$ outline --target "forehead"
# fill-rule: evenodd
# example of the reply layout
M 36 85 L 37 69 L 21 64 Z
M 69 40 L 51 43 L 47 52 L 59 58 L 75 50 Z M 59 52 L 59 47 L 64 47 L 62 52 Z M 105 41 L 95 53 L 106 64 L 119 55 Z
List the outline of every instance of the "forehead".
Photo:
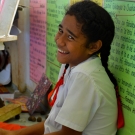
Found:
M 69 30 L 75 33 L 76 34 L 83 34 L 81 30 L 82 28 L 82 24 L 78 23 L 75 17 L 76 16 L 66 15 L 65 15 L 61 23 L 62 27 L 67 30 Z

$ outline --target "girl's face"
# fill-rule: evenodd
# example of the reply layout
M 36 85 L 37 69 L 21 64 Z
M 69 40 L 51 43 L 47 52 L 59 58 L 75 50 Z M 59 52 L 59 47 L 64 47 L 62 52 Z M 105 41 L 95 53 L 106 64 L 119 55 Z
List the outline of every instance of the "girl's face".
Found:
M 81 32 L 82 24 L 79 24 L 74 16 L 66 15 L 63 19 L 61 23 L 60 25 L 59 23 L 59 29 L 55 37 L 55 41 L 57 45 L 58 49 L 57 54 L 57 59 L 60 63 L 65 64 L 69 64 L 71 68 L 72 67 L 75 66 L 84 61 L 90 57 L 92 53 L 90 49 L 85 47 L 88 41 L 85 35 Z

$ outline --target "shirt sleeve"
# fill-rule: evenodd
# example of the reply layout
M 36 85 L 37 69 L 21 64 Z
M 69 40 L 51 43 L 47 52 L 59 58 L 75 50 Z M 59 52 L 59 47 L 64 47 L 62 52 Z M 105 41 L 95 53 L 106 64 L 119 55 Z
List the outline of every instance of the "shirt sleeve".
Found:
M 101 95 L 98 91 L 94 82 L 93 79 L 86 75 L 82 73 L 74 73 L 70 78 L 68 84 L 68 92 L 62 107 L 61 107 L 60 111 L 57 116 L 55 120 L 57 122 L 61 124 L 77 131 L 83 131 L 90 121 L 91 121 L 100 105 L 101 99 Z

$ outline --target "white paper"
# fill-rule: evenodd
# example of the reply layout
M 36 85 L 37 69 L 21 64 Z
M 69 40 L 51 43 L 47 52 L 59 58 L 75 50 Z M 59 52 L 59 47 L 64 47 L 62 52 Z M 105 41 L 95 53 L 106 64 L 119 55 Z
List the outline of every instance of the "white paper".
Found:
M 16 12 L 18 5 L 20 0 L 4 0 L 4 2 L 0 15 L 0 36 L 4 35 L 8 36 L 10 32 L 12 25 Z

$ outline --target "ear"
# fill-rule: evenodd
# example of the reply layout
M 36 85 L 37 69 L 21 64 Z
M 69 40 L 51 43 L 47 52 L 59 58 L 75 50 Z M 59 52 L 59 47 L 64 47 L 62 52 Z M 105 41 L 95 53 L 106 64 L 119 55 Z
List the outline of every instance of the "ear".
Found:
M 94 42 L 89 45 L 89 54 L 91 55 L 98 51 L 102 46 L 102 42 L 103 41 L 99 40 L 95 42 Z

